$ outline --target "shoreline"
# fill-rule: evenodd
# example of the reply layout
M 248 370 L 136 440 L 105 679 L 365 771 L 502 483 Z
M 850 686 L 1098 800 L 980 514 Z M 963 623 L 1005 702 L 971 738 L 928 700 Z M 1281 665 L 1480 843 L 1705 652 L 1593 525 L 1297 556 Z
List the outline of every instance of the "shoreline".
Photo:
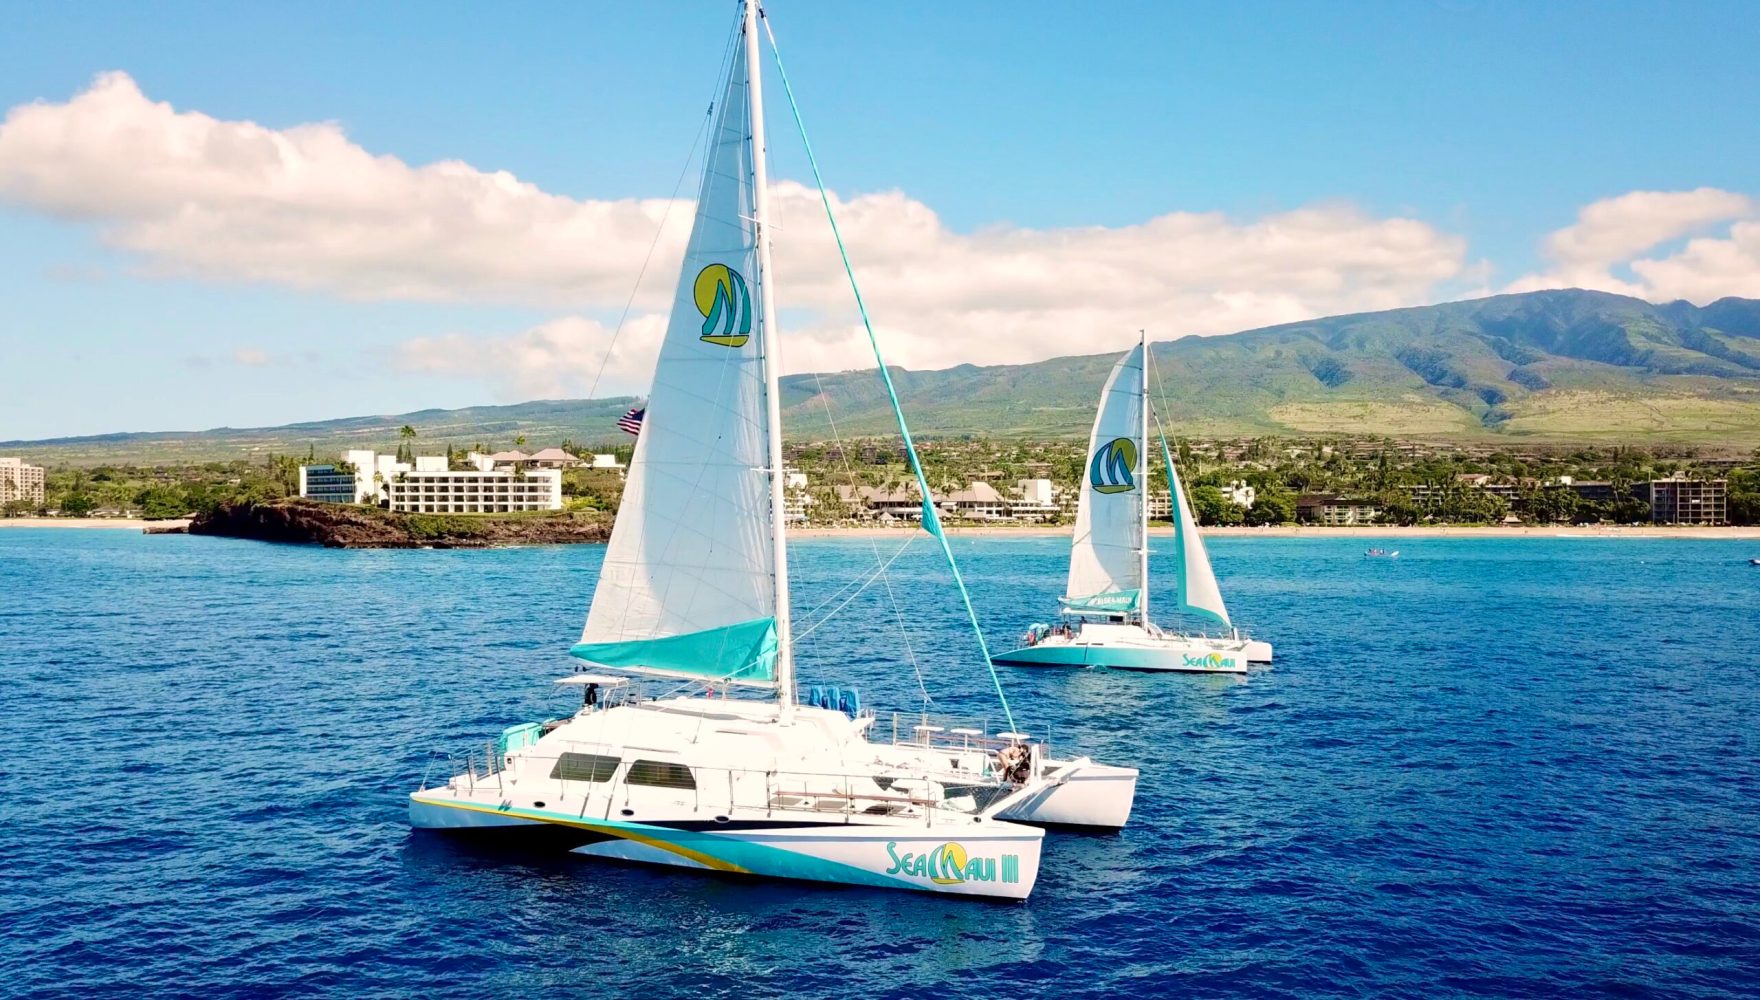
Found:
M 1719 539 L 1724 540 L 1760 539 L 1760 526 L 1597 526 L 1593 527 L 1510 525 L 1476 526 L 1446 525 L 1414 526 L 1347 526 L 1281 525 L 1260 527 L 1226 526 L 1200 529 L 1204 537 L 1287 538 L 1315 537 L 1320 538 L 1349 537 L 1380 539 L 1459 537 L 1502 538 L 1534 537 Z M 24 518 L 0 518 L 0 528 L 130 529 L 140 531 L 151 528 L 176 530 L 188 527 L 191 519 L 89 518 Z M 1072 530 L 1069 526 L 1005 525 L 946 526 L 949 536 L 1068 537 Z M 908 527 L 810 527 L 789 529 L 790 538 L 904 538 L 918 530 L 914 524 Z M 1151 536 L 1171 537 L 1172 527 L 1154 527 Z
M 1520 538 L 1525 537 L 1748 539 L 1760 539 L 1760 526 L 1597 526 L 1593 527 L 1509 525 L 1351 526 L 1282 525 L 1261 527 L 1229 526 L 1201 528 L 1203 537 L 1291 538 L 1310 537 L 1351 537 L 1379 539 L 1454 537 Z M 1072 531 L 1070 527 L 984 525 L 980 526 L 946 526 L 948 536 L 1069 537 Z M 912 527 L 796 528 L 789 531 L 790 537 L 903 537 L 918 529 Z M 1172 527 L 1151 527 L 1150 536 L 1170 537 L 1175 533 Z

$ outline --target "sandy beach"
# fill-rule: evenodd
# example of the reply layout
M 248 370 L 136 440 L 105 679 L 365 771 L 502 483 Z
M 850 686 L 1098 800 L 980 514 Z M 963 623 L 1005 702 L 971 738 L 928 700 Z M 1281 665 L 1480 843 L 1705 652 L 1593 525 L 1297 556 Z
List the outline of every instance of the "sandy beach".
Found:
M 189 519 L 148 520 L 135 518 L 65 518 L 23 517 L 19 518 L 0 518 L 0 528 L 130 529 L 140 531 L 150 525 L 165 528 L 181 526 L 188 527 Z

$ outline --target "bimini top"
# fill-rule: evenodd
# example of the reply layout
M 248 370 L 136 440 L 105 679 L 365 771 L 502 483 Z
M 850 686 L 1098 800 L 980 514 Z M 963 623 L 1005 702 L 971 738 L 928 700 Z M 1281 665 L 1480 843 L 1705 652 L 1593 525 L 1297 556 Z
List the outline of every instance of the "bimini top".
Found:
M 582 686 L 589 685 L 614 686 L 626 686 L 631 682 L 628 678 L 610 675 L 585 673 L 580 673 L 557 679 L 555 683 L 559 685 Z

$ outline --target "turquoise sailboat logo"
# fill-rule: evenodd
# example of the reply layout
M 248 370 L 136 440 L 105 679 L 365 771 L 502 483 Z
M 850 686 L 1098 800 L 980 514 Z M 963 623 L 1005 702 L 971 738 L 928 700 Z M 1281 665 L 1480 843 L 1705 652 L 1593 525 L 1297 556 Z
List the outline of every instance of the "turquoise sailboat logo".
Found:
M 693 299 L 697 309 L 705 317 L 700 340 L 735 348 L 744 346 L 749 339 L 752 325 L 752 308 L 747 284 L 739 273 L 724 264 L 716 263 L 704 267 L 695 280 L 693 287 Z
M 1138 448 L 1135 441 L 1127 437 L 1120 437 L 1110 441 L 1097 450 L 1090 464 L 1090 482 L 1096 491 L 1105 494 L 1128 492 L 1134 488 L 1134 471 L 1137 461 Z

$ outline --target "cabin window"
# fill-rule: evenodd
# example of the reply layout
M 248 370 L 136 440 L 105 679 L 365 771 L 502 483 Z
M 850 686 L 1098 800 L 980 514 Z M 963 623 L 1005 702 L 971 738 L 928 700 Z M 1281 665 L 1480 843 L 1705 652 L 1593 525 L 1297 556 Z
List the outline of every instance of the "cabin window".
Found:
M 617 757 L 580 753 L 564 752 L 559 757 L 550 775 L 552 779 L 569 781 L 602 782 L 610 781 L 620 762 Z
M 696 785 L 693 774 L 690 768 L 682 764 L 638 759 L 632 763 L 626 780 L 628 784 L 687 789 L 695 789 Z

